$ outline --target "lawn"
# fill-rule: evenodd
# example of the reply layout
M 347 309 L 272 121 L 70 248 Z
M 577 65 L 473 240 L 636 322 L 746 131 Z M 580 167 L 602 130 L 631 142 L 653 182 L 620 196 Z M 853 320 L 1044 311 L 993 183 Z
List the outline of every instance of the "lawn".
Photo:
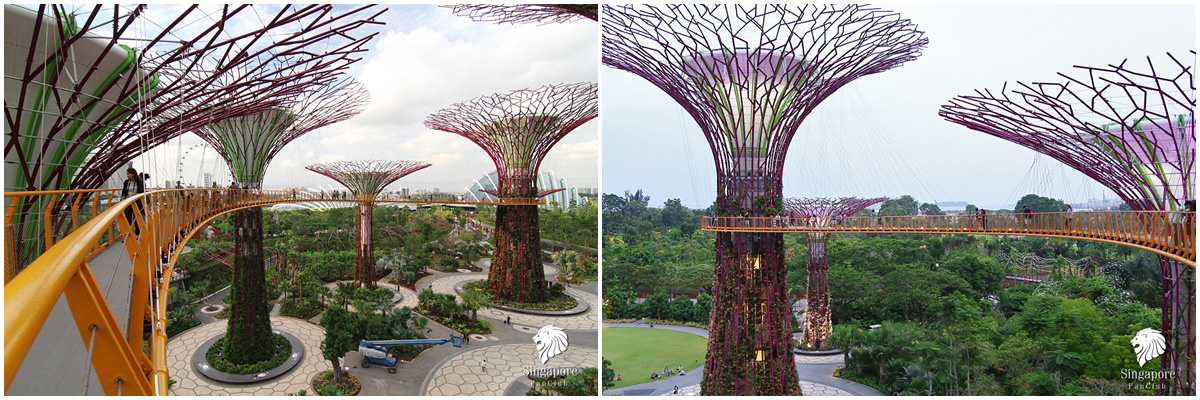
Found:
M 611 368 L 622 377 L 622 381 L 616 381 L 615 389 L 651 381 L 650 375 L 656 372 L 661 374 L 664 366 L 669 366 L 673 370 L 682 365 L 687 372 L 704 364 L 708 339 L 688 333 L 659 329 L 633 328 L 603 328 L 603 337 L 604 358 L 611 362 Z

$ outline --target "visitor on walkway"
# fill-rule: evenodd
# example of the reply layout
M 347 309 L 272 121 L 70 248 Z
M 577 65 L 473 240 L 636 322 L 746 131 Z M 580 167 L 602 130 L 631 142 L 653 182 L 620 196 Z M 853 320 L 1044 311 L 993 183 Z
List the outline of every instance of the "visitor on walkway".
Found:
M 511 325 L 511 315 L 507 315 L 505 320 L 505 324 L 510 325 Z
M 1031 228 L 1032 224 L 1033 214 L 1032 216 L 1032 211 L 1026 204 L 1022 211 L 1024 218 L 1024 224 L 1023 229 L 1027 230 Z
M 481 362 L 481 369 L 483 373 L 486 373 L 486 366 L 487 362 L 486 358 L 482 361 Z
M 679 393 L 679 387 L 676 385 L 675 384 L 673 394 L 676 395 L 680 394 Z
M 140 176 L 134 168 L 130 167 L 127 170 L 127 178 L 124 182 L 121 196 L 121 200 L 125 200 L 129 197 L 145 192 L 144 182 L 140 178 Z M 140 235 L 140 229 L 134 216 L 132 207 L 128 207 L 124 211 L 125 216 L 132 226 L 134 230 L 134 235 Z M 140 199 L 135 206 L 144 216 L 144 212 Z
M 985 209 L 980 209 L 979 222 L 980 220 L 980 229 L 984 229 L 985 230 L 987 229 L 986 224 L 986 220 L 987 214 Z

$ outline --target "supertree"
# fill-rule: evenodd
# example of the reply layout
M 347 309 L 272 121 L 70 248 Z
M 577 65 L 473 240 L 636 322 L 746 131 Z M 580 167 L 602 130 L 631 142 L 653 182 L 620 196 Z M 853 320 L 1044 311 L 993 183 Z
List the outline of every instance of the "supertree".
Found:
M 480 22 L 510 23 L 514 24 L 523 23 L 561 23 L 574 21 L 582 17 L 596 22 L 598 8 L 597 4 L 535 4 L 513 5 L 471 4 L 441 6 L 451 9 L 454 14 L 468 17 L 475 21 Z
M 269 8 L 230 4 L 216 10 L 194 4 L 171 16 L 174 20 L 146 22 L 149 6 L 90 6 L 69 11 L 65 6 L 42 4 L 35 9 L 5 4 L 5 117 L 5 189 L 25 191 L 98 188 L 139 154 L 198 127 L 224 118 L 248 115 L 276 108 L 307 86 L 324 84 L 347 67 L 375 34 L 363 35 L 357 32 L 385 10 L 373 11 L 374 5 L 334 11 L 330 5 L 287 6 L 272 12 Z M 14 235 L 23 238 L 19 250 L 10 253 L 14 264 L 25 265 L 42 251 L 37 195 L 24 198 L 14 218 Z M 68 211 L 55 215 L 56 235 L 65 233 Z M 72 194 L 58 202 L 63 212 L 72 202 Z M 249 25 L 246 19 L 272 17 Z
M 209 143 L 226 161 L 240 189 L 259 189 L 269 163 L 279 150 L 296 138 L 321 127 L 345 120 L 361 112 L 369 101 L 369 93 L 362 85 L 347 78 L 335 84 L 307 88 L 309 92 L 300 95 L 287 107 L 242 117 L 230 118 L 201 127 L 194 132 Z M 232 212 L 235 230 L 235 263 L 231 294 L 233 301 L 223 355 L 229 360 L 242 363 L 252 363 L 271 356 L 271 331 L 268 314 L 269 308 L 264 297 L 265 285 L 261 207 L 251 207 Z
M 720 215 L 770 216 L 783 214 L 782 169 L 788 145 L 800 124 L 819 103 L 849 82 L 866 75 L 885 71 L 917 58 L 927 41 L 911 22 L 891 12 L 857 5 L 837 6 L 788 5 L 745 6 L 741 5 L 643 7 L 606 5 L 602 26 L 603 64 L 634 73 L 652 83 L 676 100 L 695 119 L 709 142 L 716 162 L 717 187 L 716 212 Z M 723 233 L 717 233 L 714 292 L 709 341 L 702 395 L 800 395 L 792 352 L 782 233 Z
M 596 83 L 576 83 L 544 86 L 536 89 L 525 89 L 484 96 L 437 111 L 426 119 L 425 124 L 429 128 L 458 134 L 478 145 L 490 156 L 497 169 L 499 185 L 493 194 L 502 201 L 497 205 L 494 253 L 487 283 L 500 298 L 525 302 L 540 302 L 545 300 L 545 280 L 540 258 L 540 238 L 537 205 L 503 205 L 504 199 L 524 199 L 542 197 L 555 191 L 537 189 L 536 180 L 538 167 L 550 148 L 571 131 L 598 116 Z
M 308 165 L 306 169 L 329 177 L 346 186 L 359 201 L 358 229 L 359 241 L 355 280 L 364 287 L 374 289 L 376 285 L 372 222 L 374 199 L 387 185 L 412 173 L 432 165 L 426 162 L 398 160 L 394 161 L 368 160 L 366 161 L 347 161 Z
M 832 327 L 828 281 L 827 243 L 829 234 L 816 232 L 806 234 L 809 253 L 808 273 L 806 291 L 807 307 L 802 344 L 819 348 L 825 343 L 828 336 L 832 334 Z M 796 221 L 817 227 L 830 226 L 839 218 L 852 215 L 872 205 L 886 201 L 887 197 L 861 199 L 854 197 L 833 198 L 785 198 L 786 213 Z
M 1060 81 L 1006 84 L 996 93 L 986 90 L 952 98 L 938 113 L 946 120 L 1020 145 L 1049 156 L 1085 174 L 1116 193 L 1134 210 L 1157 211 L 1181 210 L 1184 201 L 1195 200 L 1195 149 L 1194 110 L 1196 102 L 1193 74 L 1195 51 L 1190 51 L 1191 60 L 1182 60 L 1171 54 L 1156 64 L 1149 56 L 1143 66 L 1129 60 L 1100 67 L 1076 66 L 1076 74 L 1059 73 Z M 1161 380 L 1160 392 L 1167 394 L 1195 395 L 1194 270 L 1164 256 L 1158 256 L 1163 280 L 1162 333 L 1167 339 L 1167 351 L 1162 357 L 1163 368 L 1175 371 L 1175 377 Z M 1181 229 L 1167 221 L 1153 221 L 1171 229 Z M 1168 213 L 1146 218 L 1167 219 Z

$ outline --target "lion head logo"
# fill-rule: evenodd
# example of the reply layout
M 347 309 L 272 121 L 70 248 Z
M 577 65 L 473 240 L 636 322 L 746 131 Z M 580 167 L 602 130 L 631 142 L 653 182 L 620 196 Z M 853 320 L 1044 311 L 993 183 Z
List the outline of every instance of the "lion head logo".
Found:
M 537 334 L 533 336 L 533 340 L 536 345 L 542 362 L 545 364 L 547 360 L 565 351 L 568 346 L 568 339 L 566 334 L 563 329 L 553 325 L 549 325 L 541 328 Z
M 1132 340 L 1131 338 L 1131 343 L 1137 356 L 1139 366 L 1143 366 L 1146 362 L 1159 356 L 1165 352 L 1165 340 L 1159 331 L 1149 328 L 1145 328 L 1138 332 Z

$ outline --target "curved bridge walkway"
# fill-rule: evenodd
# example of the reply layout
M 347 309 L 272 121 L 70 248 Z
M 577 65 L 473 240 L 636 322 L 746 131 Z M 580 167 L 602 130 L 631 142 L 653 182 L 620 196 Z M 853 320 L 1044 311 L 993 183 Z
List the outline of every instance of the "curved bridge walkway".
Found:
M 1107 242 L 1142 249 L 1164 256 L 1196 268 L 1195 212 L 1125 211 L 1097 211 L 1087 212 L 1015 214 L 989 214 L 985 218 L 969 215 L 896 216 L 887 217 L 853 216 L 840 218 L 779 216 L 745 217 L 725 217 L 709 216 L 702 219 L 702 230 L 720 232 L 801 233 L 877 233 L 922 234 L 979 234 L 1013 236 L 1039 236 Z
M 512 198 L 489 202 L 464 201 L 457 197 L 433 197 L 367 196 L 357 198 L 291 190 L 175 189 L 146 192 L 115 203 L 119 190 L 6 192 L 6 248 L 12 248 L 13 233 L 41 229 L 33 235 L 44 240 L 46 250 L 26 266 L 18 265 L 12 251 L 5 251 L 5 389 L 14 389 L 14 381 L 28 356 L 36 357 L 40 363 L 74 363 L 81 366 L 78 386 L 70 394 L 95 393 L 137 395 L 167 394 L 169 374 L 166 349 L 167 295 L 175 264 L 189 238 L 216 217 L 240 209 L 286 203 L 307 202 L 397 202 L 413 204 L 536 205 L 542 200 L 531 198 Z M 50 358 L 42 351 L 31 352 L 36 347 L 66 350 L 75 357 Z M 151 321 L 148 351 L 143 348 L 143 320 Z M 40 218 L 46 227 L 29 225 L 13 226 L 14 215 L 19 222 Z M 143 211 L 130 213 L 132 220 L 121 211 L 128 209 Z M 30 369 L 28 373 L 39 375 L 44 371 Z M 80 217 L 80 208 L 91 213 Z M 141 229 L 133 236 L 135 223 Z

